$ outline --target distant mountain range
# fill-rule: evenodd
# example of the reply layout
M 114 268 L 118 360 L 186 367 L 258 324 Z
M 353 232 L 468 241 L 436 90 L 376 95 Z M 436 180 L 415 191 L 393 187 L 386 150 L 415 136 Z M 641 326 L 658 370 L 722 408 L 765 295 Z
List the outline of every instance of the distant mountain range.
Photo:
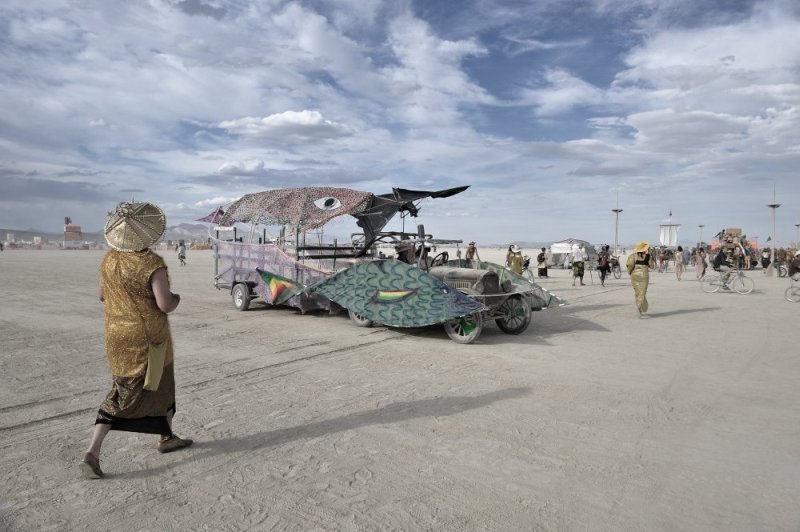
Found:
M 204 241 L 208 236 L 208 224 L 200 224 L 182 223 L 167 228 L 163 240 L 173 240 Z M 0 229 L 0 241 L 7 242 L 7 233 L 12 233 L 16 242 L 32 242 L 34 236 L 41 236 L 44 241 L 63 241 L 63 233 L 56 233 L 40 231 L 33 229 L 18 230 L 14 229 Z M 549 241 L 518 241 L 514 243 L 524 250 L 537 250 L 543 247 L 548 247 L 553 243 Z M 105 240 L 101 230 L 94 232 L 83 232 L 83 241 L 102 243 Z M 679 240 L 678 245 L 691 248 L 696 245 L 696 241 L 687 240 Z M 478 248 L 484 247 L 491 248 L 503 248 L 511 244 L 479 244 Z M 619 247 L 629 248 L 634 245 L 620 242 Z M 608 244 L 613 246 L 613 242 L 591 242 L 595 245 Z M 652 240 L 650 245 L 658 245 L 658 240 Z M 465 245 L 469 241 L 464 241 Z
M 195 224 L 184 223 L 174 226 L 168 227 L 162 240 L 181 240 L 196 241 L 205 240 L 208 235 L 208 226 L 205 224 Z M 63 233 L 56 233 L 27 229 L 22 230 L 14 229 L 0 229 L 0 241 L 6 242 L 8 233 L 13 234 L 15 242 L 32 242 L 35 236 L 40 236 L 44 242 L 63 240 Z M 104 241 L 104 237 L 102 231 L 92 232 L 85 231 L 82 233 L 83 241 L 100 243 Z

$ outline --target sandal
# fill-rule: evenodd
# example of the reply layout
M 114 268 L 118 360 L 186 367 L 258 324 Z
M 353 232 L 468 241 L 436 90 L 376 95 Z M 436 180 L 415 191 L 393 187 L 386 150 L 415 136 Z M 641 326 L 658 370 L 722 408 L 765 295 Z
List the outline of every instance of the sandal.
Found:
M 87 452 L 79 465 L 82 476 L 86 479 L 99 479 L 104 477 L 104 474 L 100 467 L 99 460 L 97 457 L 92 454 Z
M 183 439 L 175 435 L 173 435 L 161 440 L 158 445 L 158 453 L 168 453 L 193 445 L 193 439 Z

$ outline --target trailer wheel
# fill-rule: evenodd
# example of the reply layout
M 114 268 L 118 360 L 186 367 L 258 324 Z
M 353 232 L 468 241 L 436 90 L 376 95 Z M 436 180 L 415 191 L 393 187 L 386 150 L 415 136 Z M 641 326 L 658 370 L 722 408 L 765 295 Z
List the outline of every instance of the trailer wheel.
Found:
M 374 323 L 373 321 L 354 312 L 348 309 L 348 313 L 351 320 L 356 326 L 361 327 L 372 327 Z
M 234 307 L 240 311 L 244 311 L 249 308 L 250 300 L 250 288 L 244 283 L 238 283 L 233 288 L 231 293 Z

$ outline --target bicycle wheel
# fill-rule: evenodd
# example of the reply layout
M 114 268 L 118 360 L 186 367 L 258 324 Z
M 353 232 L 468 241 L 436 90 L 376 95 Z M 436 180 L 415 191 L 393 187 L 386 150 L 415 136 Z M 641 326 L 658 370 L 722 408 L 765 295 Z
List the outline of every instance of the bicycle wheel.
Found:
M 621 269 L 619 265 L 616 265 L 612 267 L 612 272 L 615 279 L 620 279 L 621 277 Z
M 800 302 L 800 287 L 790 286 L 785 292 L 785 297 L 788 301 L 797 303 Z
M 731 288 L 735 291 L 740 294 L 749 294 L 754 288 L 754 281 L 751 279 L 743 275 L 741 275 L 734 278 L 731 283 Z
M 703 277 L 700 280 L 702 290 L 707 293 L 714 293 L 720 290 L 722 286 L 722 282 L 719 274 L 708 274 Z

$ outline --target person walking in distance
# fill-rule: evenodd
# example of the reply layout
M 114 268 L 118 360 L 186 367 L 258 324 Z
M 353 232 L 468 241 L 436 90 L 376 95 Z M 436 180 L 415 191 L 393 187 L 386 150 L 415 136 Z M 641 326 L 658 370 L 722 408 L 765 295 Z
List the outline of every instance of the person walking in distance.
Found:
M 598 255 L 598 270 L 600 273 L 601 286 L 605 286 L 605 281 L 610 270 L 610 259 L 609 246 L 605 244 L 601 249 L 600 253 Z
M 681 281 L 681 278 L 685 269 L 684 259 L 684 255 L 682 246 L 678 246 L 676 251 L 674 255 L 675 267 L 675 271 L 678 281 Z
M 186 248 L 184 240 L 180 240 L 177 249 L 178 258 L 181 266 L 186 266 Z
M 584 248 L 584 243 L 579 243 L 577 247 L 573 252 L 572 262 L 573 274 L 573 286 L 575 286 L 576 279 L 580 278 L 580 285 L 584 286 L 585 261 L 588 259 L 588 253 Z
M 179 437 L 172 432 L 172 420 L 175 410 L 174 351 L 167 314 L 175 310 L 180 302 L 180 295 L 171 293 L 166 264 L 163 258 L 149 249 L 164 233 L 166 221 L 161 209 L 150 203 L 123 202 L 111 213 L 104 231 L 106 241 L 111 248 L 101 260 L 99 298 L 104 303 L 105 325 L 105 348 L 112 377 L 112 388 L 98 410 L 90 444 L 79 466 L 83 478 L 96 479 L 104 477 L 99 461 L 102 442 L 110 430 L 117 430 L 162 435 L 157 448 L 162 454 L 190 446 L 193 440 Z
M 707 255 L 705 249 L 702 247 L 698 247 L 696 251 L 695 259 L 695 263 L 696 275 L 697 279 L 701 279 L 705 275 L 707 266 L 706 257 Z
M 547 278 L 548 274 L 547 259 L 546 248 L 542 247 L 540 252 L 537 256 L 537 260 L 538 278 Z
M 634 246 L 633 253 L 627 258 L 627 271 L 630 276 L 635 295 L 635 302 L 641 318 L 645 316 L 649 306 L 646 296 L 649 283 L 649 272 L 653 270 L 655 262 L 652 256 L 649 252 L 650 247 L 647 242 L 641 241 Z

